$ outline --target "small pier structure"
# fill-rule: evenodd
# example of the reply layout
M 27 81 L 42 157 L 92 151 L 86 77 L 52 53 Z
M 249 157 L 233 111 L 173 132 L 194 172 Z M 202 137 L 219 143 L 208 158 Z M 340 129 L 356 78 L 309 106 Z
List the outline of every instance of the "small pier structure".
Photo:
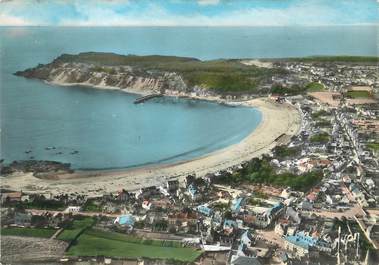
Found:
M 137 98 L 134 102 L 134 104 L 139 104 L 144 102 L 153 98 L 161 97 L 164 95 L 162 94 L 152 94 L 144 96 L 143 96 L 139 98 Z

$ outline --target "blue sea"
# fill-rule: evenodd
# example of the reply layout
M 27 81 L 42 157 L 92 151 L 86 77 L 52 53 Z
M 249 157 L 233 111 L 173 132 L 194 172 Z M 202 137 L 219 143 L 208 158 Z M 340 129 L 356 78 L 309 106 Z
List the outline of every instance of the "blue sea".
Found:
M 14 76 L 14 72 L 35 66 L 39 63 L 47 63 L 63 53 L 75 53 L 93 51 L 143 55 L 153 54 L 195 57 L 200 59 L 235 58 L 276 58 L 321 55 L 377 55 L 377 28 L 372 26 L 342 27 L 225 27 L 97 27 L 93 28 L 77 27 L 0 27 L 0 64 L 1 158 L 8 162 L 26 159 L 51 160 L 70 163 L 74 169 L 106 169 L 132 167 L 155 163 L 170 163 L 194 158 L 238 142 L 245 137 L 258 126 L 261 120 L 261 113 L 255 109 L 239 107 L 233 108 L 207 102 L 170 98 L 155 99 L 140 105 L 134 105 L 133 100 L 139 96 L 117 91 L 106 91 L 83 87 L 60 87 L 46 84 L 40 81 Z

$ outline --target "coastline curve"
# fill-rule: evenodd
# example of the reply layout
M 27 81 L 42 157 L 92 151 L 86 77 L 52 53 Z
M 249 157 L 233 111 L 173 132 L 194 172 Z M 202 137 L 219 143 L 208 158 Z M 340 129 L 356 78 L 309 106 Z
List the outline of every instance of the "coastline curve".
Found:
M 196 172 L 196 176 L 201 177 L 208 173 L 213 173 L 233 167 L 269 152 L 273 148 L 280 142 L 285 143 L 300 130 L 301 120 L 300 114 L 296 108 L 288 103 L 280 104 L 272 101 L 267 98 L 259 98 L 242 102 L 238 104 L 258 108 L 262 114 L 262 119 L 259 125 L 255 130 L 239 143 L 229 146 L 206 155 L 189 160 L 170 164 L 158 165 L 152 165 L 136 168 L 122 170 L 100 171 L 78 171 L 71 174 L 57 175 L 41 178 L 34 177 L 31 173 L 18 173 L 5 177 L 1 177 L 1 184 L 2 188 L 21 190 L 32 193 L 37 192 L 42 193 L 44 192 L 53 194 L 72 193 L 86 194 L 89 196 L 97 196 L 106 192 L 114 192 L 121 189 L 134 190 L 147 186 L 164 184 L 167 180 L 176 179 L 182 179 L 189 174 Z

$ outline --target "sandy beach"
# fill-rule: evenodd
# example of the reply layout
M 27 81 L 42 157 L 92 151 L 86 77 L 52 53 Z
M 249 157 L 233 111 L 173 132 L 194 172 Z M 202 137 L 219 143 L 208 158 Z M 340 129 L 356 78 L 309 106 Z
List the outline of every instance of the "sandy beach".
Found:
M 57 194 L 62 193 L 76 193 L 85 194 L 89 196 L 97 196 L 107 192 L 114 192 L 122 189 L 131 190 L 136 190 L 145 186 L 164 184 L 168 179 L 180 179 L 189 174 L 196 172 L 196 176 L 202 176 L 206 174 L 223 170 L 267 153 L 280 142 L 283 143 L 289 141 L 289 137 L 298 133 L 301 123 L 301 119 L 298 111 L 294 106 L 286 104 L 278 104 L 266 98 L 260 98 L 238 103 L 251 107 L 257 107 L 262 113 L 262 120 L 259 126 L 250 135 L 240 142 L 209 154 L 189 161 L 185 161 L 173 164 L 161 165 L 155 165 L 125 170 L 109 171 L 78 171 L 72 174 L 61 175 L 46 179 L 36 178 L 30 173 L 18 173 L 1 178 L 1 187 L 10 189 L 19 190 L 26 192 L 33 192 Z

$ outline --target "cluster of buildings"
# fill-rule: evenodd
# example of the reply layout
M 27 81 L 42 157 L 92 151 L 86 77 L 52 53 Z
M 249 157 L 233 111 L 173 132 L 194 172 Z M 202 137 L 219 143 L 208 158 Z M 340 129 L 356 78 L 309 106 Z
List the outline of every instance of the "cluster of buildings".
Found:
M 221 171 L 219 174 L 198 178 L 192 175 L 188 176 L 182 183 L 177 180 L 171 180 L 159 187 L 155 186 L 146 187 L 134 192 L 121 190 L 115 194 L 107 194 L 94 198 L 88 198 L 75 196 L 43 197 L 47 201 L 62 201 L 63 210 L 47 211 L 28 209 L 19 210 L 11 205 L 27 205 L 42 198 L 32 195 L 26 196 L 22 193 L 2 192 L 4 204 L 2 215 L 2 225 L 49 227 L 62 227 L 65 223 L 73 221 L 77 215 L 101 216 L 96 225 L 101 229 L 140 235 L 153 232 L 160 237 L 181 241 L 183 245 L 204 250 L 199 264 L 236 264 L 269 264 L 273 262 L 284 264 L 302 264 L 317 260 L 324 260 L 325 264 L 334 264 L 337 260 L 353 262 L 348 264 L 358 264 L 367 254 L 367 249 L 362 248 L 362 241 L 366 232 L 373 237 L 373 243 L 379 235 L 373 220 L 363 209 L 358 215 L 340 215 L 358 205 L 357 201 L 346 182 L 346 175 L 341 182 L 330 177 L 307 193 L 292 190 L 251 185 L 243 185 L 239 187 L 224 186 L 218 182 L 219 175 L 230 173 Z M 335 202 L 338 196 L 345 199 Z M 346 250 L 354 248 L 353 252 Z M 361 226 L 365 228 L 364 233 Z
M 337 62 L 319 62 L 317 63 L 313 62 L 283 61 L 275 62 L 275 66 L 288 70 L 291 74 L 286 78 L 276 80 L 276 81 L 291 84 L 297 84 L 313 82 L 318 82 L 323 84 L 332 92 L 339 92 L 349 86 L 364 86 L 379 87 L 379 78 L 378 67 L 375 63 L 369 64 L 360 64 Z M 289 78 L 289 81 L 285 80 Z

